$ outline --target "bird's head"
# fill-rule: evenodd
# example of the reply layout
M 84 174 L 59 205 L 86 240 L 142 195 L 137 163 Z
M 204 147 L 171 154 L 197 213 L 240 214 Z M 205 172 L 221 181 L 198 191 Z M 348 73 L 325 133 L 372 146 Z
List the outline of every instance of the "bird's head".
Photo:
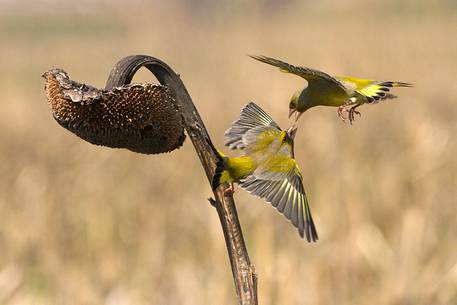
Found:
M 299 97 L 295 94 L 294 94 L 291 99 L 289 105 L 289 118 L 295 113 L 297 112 L 298 98 Z
M 303 113 L 305 111 L 310 108 L 308 98 L 306 93 L 306 89 L 300 89 L 291 97 L 289 105 L 289 119 L 294 113 L 296 114 L 295 119 L 296 122 Z

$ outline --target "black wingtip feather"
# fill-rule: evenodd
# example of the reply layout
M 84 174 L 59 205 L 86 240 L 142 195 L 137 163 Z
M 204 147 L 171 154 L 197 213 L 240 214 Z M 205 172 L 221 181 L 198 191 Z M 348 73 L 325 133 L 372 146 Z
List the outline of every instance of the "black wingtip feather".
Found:
M 379 85 L 390 88 L 393 87 L 393 82 L 384 82 Z
M 289 64 L 280 60 L 265 56 L 261 55 L 247 55 L 250 57 L 261 62 L 280 68 L 285 68 L 294 67 Z
M 308 242 L 317 242 L 319 238 L 318 235 L 315 225 L 312 219 L 313 218 L 310 218 L 308 226 L 307 234 L 309 234 Z
M 318 235 L 313 219 L 311 215 L 310 211 L 307 211 L 306 222 L 305 224 L 306 238 L 308 242 L 317 242 L 319 238 Z
M 263 61 L 270 59 L 271 58 L 261 55 L 254 55 L 248 54 L 248 56 L 256 60 Z
M 396 86 L 399 87 L 414 87 L 414 85 L 410 83 L 404 82 L 395 82 Z

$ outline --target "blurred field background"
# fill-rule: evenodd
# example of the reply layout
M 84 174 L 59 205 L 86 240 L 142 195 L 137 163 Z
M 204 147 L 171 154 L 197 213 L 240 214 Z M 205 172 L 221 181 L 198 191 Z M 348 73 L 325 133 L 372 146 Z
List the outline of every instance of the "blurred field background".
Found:
M 248 1 L 129 1 L 0 1 L 0 104 L 0 304 L 190 304 L 237 304 L 223 236 L 215 210 L 206 201 L 211 191 L 189 140 L 180 151 L 158 156 L 147 156 L 89 145 L 56 124 L 48 111 L 40 75 L 52 66 L 65 69 L 75 80 L 102 87 L 114 62 L 129 54 L 148 54 L 162 59 L 180 73 L 216 144 L 223 145 L 223 133 L 248 101 L 258 102 L 283 128 L 288 127 L 287 103 L 292 93 L 304 84 L 302 80 L 248 58 L 245 54 L 263 54 L 337 74 L 413 82 L 417 88 L 396 90 L 399 99 L 361 108 L 362 116 L 352 127 L 341 122 L 332 108 L 315 108 L 303 115 L 296 141 L 296 156 L 304 174 L 304 181 L 320 237 L 319 243 L 309 244 L 300 239 L 295 229 L 265 203 L 238 189 L 236 196 L 238 211 L 250 254 L 259 276 L 259 305 L 358 304 L 457 304 L 457 83 L 455 79 L 457 68 L 457 5 L 455 1 Z M 153 81 L 149 73 L 141 70 L 134 81 Z

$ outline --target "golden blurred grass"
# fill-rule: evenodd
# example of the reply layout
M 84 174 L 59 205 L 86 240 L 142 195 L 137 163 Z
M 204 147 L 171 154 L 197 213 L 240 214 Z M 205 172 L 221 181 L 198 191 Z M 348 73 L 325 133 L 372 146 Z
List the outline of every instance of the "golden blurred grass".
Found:
M 190 143 L 172 154 L 149 156 L 92 146 L 59 127 L 51 118 L 44 98 L 41 73 L 53 66 L 65 69 L 73 79 L 102 87 L 113 64 L 126 55 L 142 53 L 162 58 L 180 73 L 217 145 L 223 145 L 223 132 L 249 100 L 256 101 L 285 128 L 287 124 L 287 100 L 303 81 L 251 60 L 245 54 L 263 54 L 338 74 L 349 74 L 370 78 L 413 82 L 417 88 L 398 90 L 400 99 L 362 108 L 363 117 L 352 127 L 339 122 L 334 109 L 316 108 L 303 115 L 295 149 L 321 239 L 313 245 L 301 241 L 293 228 L 269 206 L 239 190 L 236 195 L 240 217 L 251 256 L 259 275 L 259 304 L 457 304 L 457 183 L 456 100 L 457 42 L 453 37 L 457 23 L 457 8 L 453 1 L 410 1 L 288 2 L 279 5 L 272 1 L 217 3 L 201 0 L 122 4 L 118 2 L 2 2 L 0 12 L 1 66 L 0 111 L 0 304 L 236 304 L 223 237 L 215 210 L 205 201 L 211 192 Z M 142 70 L 135 81 L 151 81 L 150 75 Z

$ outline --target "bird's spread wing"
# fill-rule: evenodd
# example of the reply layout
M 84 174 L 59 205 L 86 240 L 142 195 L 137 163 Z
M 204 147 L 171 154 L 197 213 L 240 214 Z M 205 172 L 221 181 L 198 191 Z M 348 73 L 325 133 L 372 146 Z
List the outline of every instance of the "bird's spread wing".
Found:
M 251 102 L 242 109 L 239 119 L 233 123 L 231 127 L 225 132 L 225 145 L 232 149 L 243 149 L 246 147 L 246 143 L 243 139 L 247 132 L 253 129 L 257 129 L 255 133 L 270 129 L 280 132 L 281 130 L 280 128 L 267 113 L 256 104 Z
M 264 56 L 249 55 L 254 59 L 277 67 L 281 70 L 280 71 L 288 73 L 292 73 L 301 77 L 307 80 L 309 84 L 309 86 L 313 86 L 313 84 L 319 84 L 319 86 L 333 87 L 338 88 L 346 92 L 346 89 L 342 83 L 333 77 L 321 71 L 320 71 L 305 67 L 298 67 L 287 63 L 280 60 Z
M 361 79 L 353 77 L 343 76 L 336 77 L 347 86 L 353 88 L 355 93 L 365 98 L 367 103 L 376 103 L 380 101 L 385 99 L 396 98 L 396 96 L 390 93 L 389 94 L 391 87 L 412 87 L 413 85 L 409 83 L 402 82 L 388 81 L 380 81 Z
M 307 241 L 317 241 L 318 237 L 314 222 L 313 221 L 303 185 L 300 171 L 294 159 L 291 158 L 286 155 L 280 155 L 272 157 L 261 166 L 251 175 L 241 181 L 240 186 L 247 191 L 269 202 L 297 228 L 301 237 L 306 236 Z

